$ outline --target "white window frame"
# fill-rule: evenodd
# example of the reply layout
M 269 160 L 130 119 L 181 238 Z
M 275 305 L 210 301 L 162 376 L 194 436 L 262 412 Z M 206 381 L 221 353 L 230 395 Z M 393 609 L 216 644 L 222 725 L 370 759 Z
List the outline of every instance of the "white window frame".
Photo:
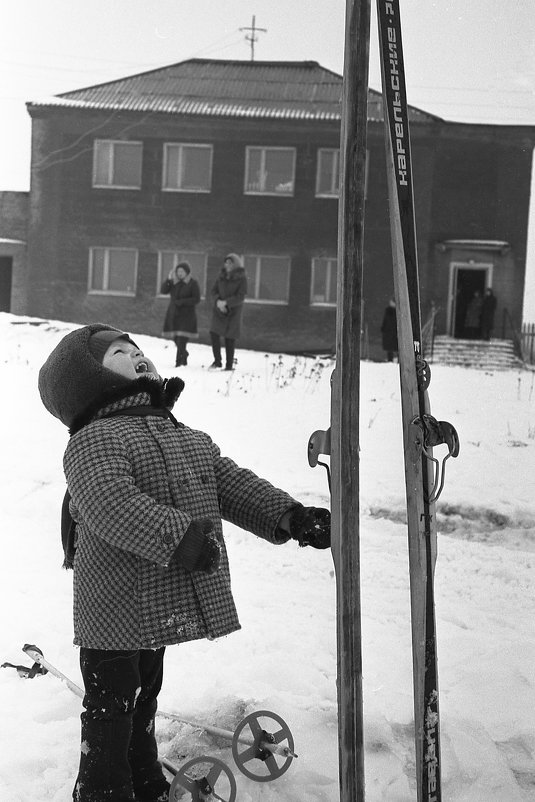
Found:
M 140 191 L 142 180 L 143 143 L 141 141 L 127 140 L 95 139 L 93 149 L 92 188 L 115 189 Z M 117 184 L 113 182 L 115 145 L 130 147 L 134 147 L 139 150 L 141 159 L 139 185 L 127 185 Z M 100 143 L 112 146 L 111 155 L 108 166 L 108 183 L 96 183 L 97 164 L 98 152 L 98 146 Z
M 315 197 L 339 199 L 340 177 L 339 173 L 340 169 L 340 148 L 319 148 L 317 151 L 316 180 Z M 320 192 L 321 162 L 324 154 L 334 154 L 334 168 L 331 177 L 331 189 L 327 192 Z M 338 178 L 338 188 L 335 188 L 336 182 L 336 178 Z
M 320 301 L 314 300 L 314 295 L 315 273 L 318 261 L 327 262 L 326 295 L 328 298 L 333 280 L 336 286 L 337 278 L 338 261 L 336 257 L 329 257 L 326 256 L 322 257 L 312 257 L 310 292 L 310 306 L 315 307 L 336 308 L 336 301 Z
M 212 190 L 213 149 L 213 144 L 180 142 L 165 142 L 163 146 L 162 185 L 162 192 L 168 192 L 198 193 L 209 194 Z M 166 186 L 168 159 L 168 153 L 170 148 L 177 148 L 179 152 L 178 159 L 178 171 L 177 180 L 180 180 L 184 158 L 183 151 L 185 147 L 205 150 L 209 152 L 209 184 L 208 188 L 184 188 L 179 186 L 175 187 Z
M 245 299 L 245 303 L 250 303 L 271 305 L 286 306 L 289 304 L 289 296 L 291 272 L 291 260 L 290 256 L 283 254 L 244 254 L 244 260 L 247 260 L 248 293 Z M 287 263 L 288 270 L 287 274 L 286 299 L 265 299 L 257 296 L 260 290 L 262 267 L 262 259 L 270 259 L 268 258 L 285 259 Z M 254 276 L 250 275 L 250 261 L 255 259 Z
M 206 298 L 207 270 L 207 253 L 200 251 L 194 251 L 162 249 L 158 251 L 157 281 L 156 286 L 156 296 L 159 298 L 168 298 L 168 295 L 160 293 L 160 288 L 168 274 L 164 275 L 163 268 L 163 259 L 164 255 L 172 254 L 174 267 L 179 261 L 191 261 L 191 256 L 199 256 L 203 258 L 202 279 L 197 276 L 195 276 L 199 282 L 202 298 Z
M 295 192 L 296 155 L 297 151 L 295 147 L 271 146 L 252 146 L 246 146 L 245 172 L 244 179 L 244 195 L 284 197 L 293 197 Z M 293 157 L 291 181 L 292 187 L 290 192 L 266 191 L 261 189 L 255 190 L 248 189 L 248 180 L 250 155 L 252 151 L 261 151 L 261 166 L 260 168 L 262 176 L 260 183 L 264 183 L 266 174 L 265 169 L 266 151 L 282 151 L 291 152 Z
M 340 170 L 340 148 L 318 148 L 317 153 L 316 174 L 315 197 L 320 198 L 333 198 L 338 200 L 340 196 L 340 185 L 341 181 Z M 333 171 L 331 178 L 331 192 L 320 192 L 320 162 L 322 153 L 337 153 L 336 163 L 336 167 L 338 171 L 338 190 L 334 189 L 336 171 Z M 365 174 L 365 199 L 368 195 L 369 156 L 370 158 L 370 153 L 368 149 L 366 151 Z
M 88 292 L 91 295 L 99 295 L 129 297 L 136 297 L 138 277 L 138 265 L 139 253 L 137 249 L 116 247 L 98 246 L 91 246 L 89 250 Z M 129 252 L 135 254 L 134 267 L 134 286 L 132 291 L 120 290 L 112 290 L 108 289 L 110 270 L 110 252 L 115 251 Z M 103 289 L 96 289 L 92 287 L 93 271 L 93 264 L 94 252 L 98 250 L 104 251 L 104 262 Z

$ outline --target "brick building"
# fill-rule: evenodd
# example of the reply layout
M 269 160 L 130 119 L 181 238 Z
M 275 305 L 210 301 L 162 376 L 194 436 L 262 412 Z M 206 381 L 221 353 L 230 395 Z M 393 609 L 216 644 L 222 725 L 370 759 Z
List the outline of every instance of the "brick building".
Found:
M 188 258 L 206 296 L 227 251 L 243 254 L 249 282 L 241 347 L 290 351 L 310 351 L 332 349 L 335 340 L 338 171 L 342 77 L 313 62 L 256 62 L 192 59 L 174 65 L 27 104 L 32 120 L 32 169 L 27 238 L 27 269 L 14 282 L 12 311 L 82 322 L 105 320 L 135 332 L 159 334 L 168 300 L 158 294 L 161 282 L 177 259 Z M 433 304 L 438 308 L 438 330 L 460 336 L 464 306 L 474 291 L 492 285 L 499 301 L 497 321 L 506 309 L 510 320 L 520 327 L 524 284 L 531 167 L 535 130 L 525 127 L 455 124 L 411 107 L 410 114 L 423 317 Z M 365 236 L 364 319 L 371 357 L 381 353 L 379 328 L 384 308 L 393 290 L 381 94 L 369 90 Z M 210 306 L 204 300 L 199 307 L 201 340 L 206 342 Z
M 8 312 L 14 310 L 24 299 L 26 295 L 25 287 L 26 275 L 26 246 L 29 202 L 29 192 L 2 191 L 0 195 L 0 312 Z

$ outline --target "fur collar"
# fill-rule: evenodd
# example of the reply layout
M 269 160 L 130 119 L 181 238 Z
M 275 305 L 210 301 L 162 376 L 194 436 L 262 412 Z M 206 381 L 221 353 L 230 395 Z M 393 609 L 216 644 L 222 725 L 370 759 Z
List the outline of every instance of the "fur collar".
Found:
M 238 266 L 234 266 L 227 274 L 226 268 L 222 268 L 220 274 L 220 278 L 230 281 L 241 279 L 245 275 L 245 271 L 244 267 Z
M 185 386 L 183 380 L 178 377 L 159 381 L 152 378 L 143 376 L 125 385 L 105 391 L 76 418 L 68 431 L 72 435 L 79 431 L 91 421 L 100 409 L 123 399 L 144 393 L 149 394 L 151 405 L 155 407 L 172 409 Z

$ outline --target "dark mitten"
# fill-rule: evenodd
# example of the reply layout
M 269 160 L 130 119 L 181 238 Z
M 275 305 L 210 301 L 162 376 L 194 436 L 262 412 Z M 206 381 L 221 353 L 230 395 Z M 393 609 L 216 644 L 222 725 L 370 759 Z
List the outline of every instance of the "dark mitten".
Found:
M 291 511 L 289 520 L 290 532 L 291 538 L 297 540 L 300 546 L 311 546 L 317 549 L 325 549 L 330 546 L 331 516 L 329 510 L 321 508 L 297 506 Z
M 221 556 L 221 546 L 213 531 L 213 523 L 209 518 L 197 520 L 192 520 L 173 555 L 172 560 L 179 563 L 189 571 L 198 571 L 209 574 L 215 573 L 218 569 Z
M 221 544 L 214 534 L 210 534 L 205 537 L 200 555 L 195 564 L 193 570 L 208 574 L 210 575 L 216 573 L 219 567 L 221 556 Z
M 172 409 L 175 403 L 183 390 L 185 386 L 183 380 L 178 377 L 173 377 L 169 379 L 165 379 L 163 383 L 163 403 L 167 408 Z

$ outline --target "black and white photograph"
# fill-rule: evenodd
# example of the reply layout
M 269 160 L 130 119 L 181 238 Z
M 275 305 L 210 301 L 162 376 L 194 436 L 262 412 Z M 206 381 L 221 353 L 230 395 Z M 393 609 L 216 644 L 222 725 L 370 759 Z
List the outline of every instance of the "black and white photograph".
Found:
M 0 605 L 0 800 L 7 802 L 523 802 L 535 800 L 535 13 L 532 2 L 380 0 L 107 0 L 27 0 L 3 8 L 0 150 L 0 339 L 3 344 Z

